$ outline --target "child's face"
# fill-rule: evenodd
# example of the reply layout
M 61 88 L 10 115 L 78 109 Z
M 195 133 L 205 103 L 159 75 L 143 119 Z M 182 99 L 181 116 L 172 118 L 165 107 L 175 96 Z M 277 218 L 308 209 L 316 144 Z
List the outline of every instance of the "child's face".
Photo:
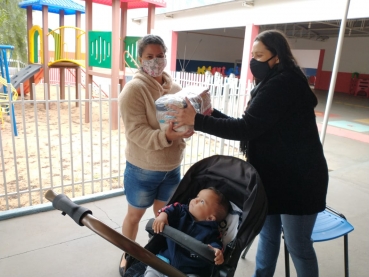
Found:
M 189 206 L 189 210 L 192 215 L 195 219 L 197 221 L 214 221 L 216 220 L 215 213 L 218 206 L 218 199 L 216 193 L 211 190 L 207 189 L 205 189 L 200 191 L 197 197 L 191 200 Z

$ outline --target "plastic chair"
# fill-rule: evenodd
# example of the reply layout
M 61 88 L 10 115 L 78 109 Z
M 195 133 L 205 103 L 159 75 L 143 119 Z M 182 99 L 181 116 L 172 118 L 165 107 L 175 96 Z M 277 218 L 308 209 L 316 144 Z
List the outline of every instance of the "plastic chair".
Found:
M 318 214 L 312 235 L 312 240 L 315 242 L 319 242 L 331 240 L 344 236 L 344 259 L 345 277 L 349 276 L 348 250 L 348 234 L 355 229 L 346 219 L 344 215 L 327 206 L 326 209 Z M 290 277 L 289 260 L 289 253 L 287 249 L 286 244 L 284 244 L 285 256 L 285 263 L 286 277 Z

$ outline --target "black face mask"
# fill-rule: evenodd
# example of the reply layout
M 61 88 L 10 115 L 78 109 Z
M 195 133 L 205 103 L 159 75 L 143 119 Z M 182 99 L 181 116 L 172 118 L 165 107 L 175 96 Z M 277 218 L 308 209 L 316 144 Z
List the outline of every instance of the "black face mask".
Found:
M 272 56 L 271 58 L 266 61 L 262 62 L 255 60 L 257 59 L 252 58 L 250 61 L 250 69 L 254 77 L 259 80 L 263 80 L 270 70 L 271 70 L 269 66 L 268 61 L 269 61 L 276 56 Z

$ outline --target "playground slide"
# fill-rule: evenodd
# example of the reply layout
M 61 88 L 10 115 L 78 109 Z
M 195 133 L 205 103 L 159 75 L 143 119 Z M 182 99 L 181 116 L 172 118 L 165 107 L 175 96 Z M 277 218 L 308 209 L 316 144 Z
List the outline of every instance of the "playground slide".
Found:
M 44 75 L 43 69 L 41 68 L 39 72 L 37 72 L 34 76 L 34 83 L 37 84 L 43 79 Z M 28 80 L 26 80 L 23 84 L 24 93 L 27 94 L 30 92 L 30 81 Z M 18 89 L 18 93 L 20 93 L 20 86 Z
M 24 68 L 16 74 L 11 77 L 11 82 L 14 87 L 19 91 L 20 85 L 22 83 L 24 83 L 24 91 L 25 93 L 29 92 L 29 82 L 24 82 L 26 81 L 33 76 L 35 76 L 35 83 L 39 82 L 43 75 L 43 70 L 41 70 L 41 65 L 39 64 L 29 64 Z M 37 77 L 39 79 L 36 81 Z

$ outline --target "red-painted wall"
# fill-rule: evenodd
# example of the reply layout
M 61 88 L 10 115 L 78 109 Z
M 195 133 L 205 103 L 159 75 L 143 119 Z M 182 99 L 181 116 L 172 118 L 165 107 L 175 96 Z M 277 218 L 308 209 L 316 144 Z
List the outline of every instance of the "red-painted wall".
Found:
M 329 90 L 332 72 L 330 71 L 322 71 L 323 62 L 324 58 L 325 50 L 321 49 L 318 65 L 315 84 L 314 88 L 316 89 L 323 90 Z M 350 87 L 351 83 L 352 73 L 342 72 L 338 72 L 337 74 L 336 83 L 334 91 L 337 92 L 350 93 Z M 369 74 L 359 74 L 359 79 L 369 79 Z
M 350 93 L 350 89 L 351 79 L 352 73 L 340 72 L 338 72 L 337 75 L 335 89 L 334 91 L 337 92 Z M 319 76 L 319 80 L 318 81 L 318 77 L 315 84 L 315 89 L 325 90 L 329 90 L 329 89 L 332 71 L 321 71 Z M 369 79 L 369 74 L 360 74 L 359 77 L 361 79 Z

